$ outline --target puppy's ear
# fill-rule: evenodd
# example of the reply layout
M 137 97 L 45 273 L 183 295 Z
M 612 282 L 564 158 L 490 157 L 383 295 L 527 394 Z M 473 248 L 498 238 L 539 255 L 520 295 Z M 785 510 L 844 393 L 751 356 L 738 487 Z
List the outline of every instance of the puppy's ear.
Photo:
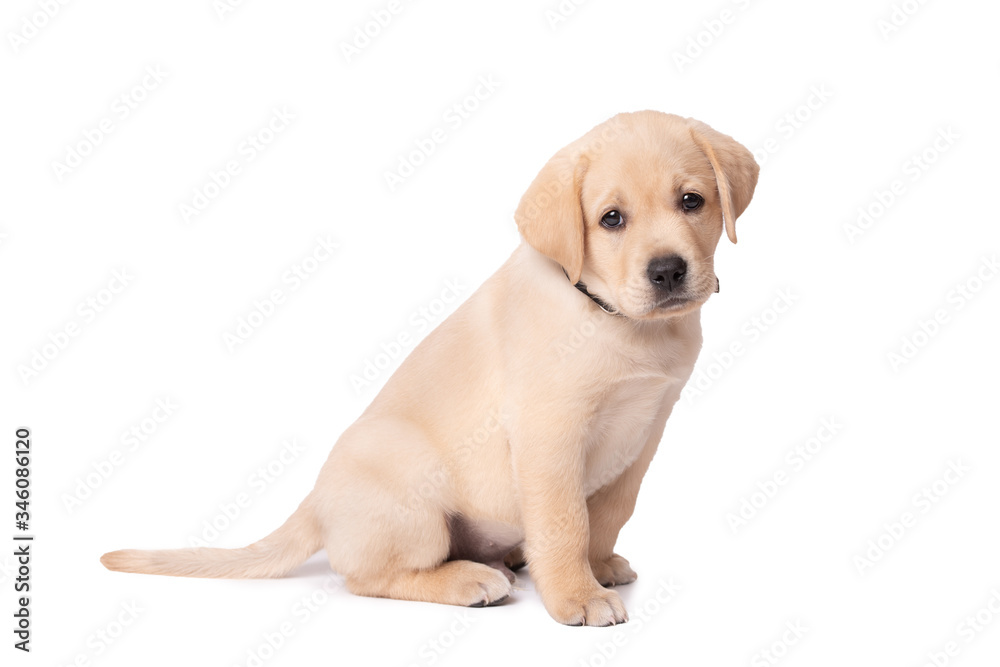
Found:
M 574 284 L 580 281 L 584 259 L 584 221 L 580 198 L 581 183 L 589 161 L 575 142 L 561 150 L 546 163 L 522 197 L 515 213 L 515 220 L 521 234 L 530 245 L 562 266 Z
M 689 118 L 688 121 L 692 137 L 711 162 L 714 171 L 723 212 L 725 229 L 731 242 L 736 243 L 735 221 L 744 211 L 751 201 L 758 178 L 759 168 L 751 152 L 732 138 L 717 131 L 702 122 Z

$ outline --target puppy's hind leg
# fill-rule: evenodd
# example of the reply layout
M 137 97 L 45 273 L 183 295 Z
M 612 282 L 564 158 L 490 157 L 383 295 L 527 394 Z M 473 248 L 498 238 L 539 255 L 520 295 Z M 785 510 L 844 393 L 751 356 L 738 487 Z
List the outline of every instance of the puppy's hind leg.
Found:
M 368 526 L 376 529 L 360 541 L 360 549 L 350 557 L 349 567 L 335 553 L 331 553 L 331 565 L 344 575 L 347 587 L 353 593 L 358 595 L 476 607 L 493 605 L 508 597 L 512 589 L 511 582 L 504 573 L 488 565 L 470 560 L 448 560 L 450 539 L 445 513 L 411 510 L 408 517 L 385 512 L 375 522 L 370 515 Z
M 380 423 L 378 429 L 368 429 L 364 434 L 367 453 L 373 453 L 372 438 L 405 438 L 411 455 L 380 458 L 380 465 L 374 466 L 360 458 L 346 457 L 330 464 L 331 477 L 318 489 L 320 506 L 324 508 L 323 538 L 332 568 L 344 577 L 348 590 L 357 595 L 468 606 L 485 606 L 495 604 L 510 595 L 513 586 L 504 573 L 490 566 L 452 553 L 452 537 L 446 508 L 449 485 L 446 471 L 434 457 L 412 454 L 416 451 L 425 452 L 412 428 L 390 428 Z M 321 497 L 326 490 L 335 490 L 328 498 Z
M 348 589 L 358 595 L 437 603 L 471 607 L 479 607 L 497 605 L 508 597 L 512 589 L 511 583 L 501 571 L 487 565 L 465 560 L 448 561 L 426 569 L 413 569 L 409 568 L 383 571 L 374 576 L 370 574 L 350 576 L 346 578 Z

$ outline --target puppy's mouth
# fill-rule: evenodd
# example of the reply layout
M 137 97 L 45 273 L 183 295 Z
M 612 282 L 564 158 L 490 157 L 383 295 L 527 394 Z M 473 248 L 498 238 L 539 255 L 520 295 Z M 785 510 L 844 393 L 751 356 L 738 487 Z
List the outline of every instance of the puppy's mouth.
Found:
M 662 310 L 664 311 L 679 310 L 693 303 L 695 299 L 681 296 L 670 296 L 656 303 L 651 310 Z
M 635 319 L 651 320 L 668 318 L 684 314 L 700 307 L 707 301 L 709 295 L 705 295 L 686 293 L 665 295 L 653 302 L 648 302 L 634 313 Z
M 671 296 L 662 299 L 647 308 L 637 319 L 651 320 L 664 319 L 683 314 L 699 307 L 704 301 L 692 297 L 678 296 Z

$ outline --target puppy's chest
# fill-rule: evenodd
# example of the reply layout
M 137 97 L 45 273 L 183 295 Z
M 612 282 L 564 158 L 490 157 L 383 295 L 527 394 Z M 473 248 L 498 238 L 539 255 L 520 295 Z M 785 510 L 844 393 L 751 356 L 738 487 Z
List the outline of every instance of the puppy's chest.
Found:
M 587 432 L 585 492 L 588 496 L 598 489 L 614 480 L 637 459 L 650 436 L 670 389 L 677 381 L 666 378 L 657 377 L 623 381 L 610 390 L 600 400 Z

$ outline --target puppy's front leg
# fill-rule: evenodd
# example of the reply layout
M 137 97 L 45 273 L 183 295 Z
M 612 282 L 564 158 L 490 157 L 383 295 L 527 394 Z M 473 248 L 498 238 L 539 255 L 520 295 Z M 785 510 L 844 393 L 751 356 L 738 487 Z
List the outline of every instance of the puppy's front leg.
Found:
M 647 444 L 639 458 L 616 479 L 593 494 L 588 500 L 588 509 L 590 524 L 589 560 L 594 576 L 603 586 L 623 585 L 635 581 L 636 575 L 627 560 L 613 551 L 620 531 L 633 512 L 640 484 L 658 443 L 658 439 Z
M 563 435 L 548 439 L 536 436 L 530 442 L 522 441 L 514 450 L 514 462 L 525 530 L 525 551 L 532 577 L 548 611 L 555 620 L 568 625 L 584 625 L 603 626 L 626 622 L 628 615 L 618 594 L 602 587 L 594 577 L 589 562 L 589 519 L 583 485 L 584 470 L 582 446 Z
M 636 575 L 626 559 L 613 552 L 620 530 L 633 513 L 641 481 L 647 470 L 662 437 L 665 423 L 671 411 L 675 397 L 669 397 L 651 427 L 645 444 L 638 458 L 615 479 L 595 492 L 588 500 L 588 509 L 590 528 L 589 559 L 594 575 L 601 584 L 606 586 L 628 584 L 636 579 Z

